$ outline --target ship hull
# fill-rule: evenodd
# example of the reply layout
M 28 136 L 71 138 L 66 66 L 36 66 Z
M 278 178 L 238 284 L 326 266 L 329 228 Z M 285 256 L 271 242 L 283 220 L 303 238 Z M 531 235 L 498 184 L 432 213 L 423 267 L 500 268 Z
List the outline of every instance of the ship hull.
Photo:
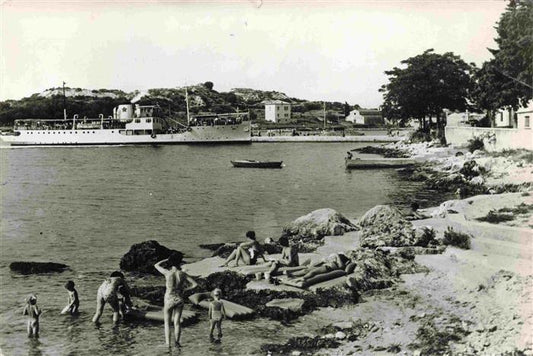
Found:
M 121 129 L 51 130 L 20 130 L 18 135 L 8 135 L 0 136 L 1 140 L 13 146 L 62 146 L 85 145 L 148 145 L 179 144 L 204 144 L 251 143 L 251 137 L 250 122 L 248 121 L 235 125 L 201 126 L 192 126 L 188 130 L 178 133 L 168 133 L 152 135 L 134 135 L 126 130 Z

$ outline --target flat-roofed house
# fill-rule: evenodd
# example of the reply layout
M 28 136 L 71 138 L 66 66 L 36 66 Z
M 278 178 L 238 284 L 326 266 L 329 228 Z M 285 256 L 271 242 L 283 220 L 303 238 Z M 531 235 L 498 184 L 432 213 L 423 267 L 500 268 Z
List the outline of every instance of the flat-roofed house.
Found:
M 380 110 L 372 109 L 358 109 L 360 110 L 355 109 L 355 110 L 350 111 L 349 115 L 345 119 L 346 121 L 351 122 L 355 124 L 371 126 L 380 126 L 385 124 L 382 114 Z
M 494 121 L 496 127 L 506 127 L 508 128 L 513 127 L 513 122 L 514 110 L 511 108 L 507 108 L 505 109 L 501 109 L 497 110 L 495 114 Z
M 291 122 L 291 104 L 280 100 L 276 100 L 272 101 L 264 101 L 265 109 L 265 120 L 277 123 L 287 123 Z
M 529 100 L 528 105 L 517 110 L 516 114 L 517 122 L 517 128 L 520 129 L 532 130 L 533 118 L 533 100 Z

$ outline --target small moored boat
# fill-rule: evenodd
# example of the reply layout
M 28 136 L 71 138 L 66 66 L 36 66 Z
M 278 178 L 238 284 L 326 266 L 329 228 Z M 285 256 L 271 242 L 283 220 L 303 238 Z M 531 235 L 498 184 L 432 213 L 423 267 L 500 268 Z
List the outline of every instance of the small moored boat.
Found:
M 361 169 L 384 168 L 399 168 L 409 166 L 415 164 L 415 160 L 408 158 L 345 158 L 345 165 L 347 169 Z
M 282 161 L 268 161 L 246 160 L 232 160 L 231 162 L 234 167 L 245 168 L 282 168 Z

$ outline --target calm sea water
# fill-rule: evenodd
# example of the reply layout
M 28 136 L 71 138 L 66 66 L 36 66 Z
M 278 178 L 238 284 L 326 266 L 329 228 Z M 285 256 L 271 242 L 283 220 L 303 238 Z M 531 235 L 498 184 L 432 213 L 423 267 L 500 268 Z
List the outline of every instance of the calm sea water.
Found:
M 108 309 L 99 328 L 91 324 L 97 287 L 111 271 L 118 269 L 120 258 L 135 243 L 154 238 L 167 247 L 183 251 L 189 261 L 208 256 L 211 252 L 198 248 L 198 244 L 241 240 L 247 230 L 254 229 L 260 238 L 279 237 L 283 225 L 315 209 L 330 207 L 353 219 L 377 204 L 395 203 L 406 208 L 414 198 L 427 207 L 442 198 L 433 192 L 425 192 L 417 183 L 401 181 L 396 170 L 345 171 L 343 159 L 346 151 L 366 144 L 342 143 L 278 143 L 270 144 L 204 146 L 32 148 L 0 149 L 1 176 L 0 197 L 1 204 L 0 307 L 0 348 L 5 355 L 152 355 L 169 354 L 164 345 L 163 326 L 156 324 L 123 324 L 113 327 Z M 288 328 L 272 321 L 225 322 L 223 344 L 209 344 L 206 316 L 203 321 L 184 330 L 181 355 L 234 355 L 253 354 L 263 342 L 284 342 L 288 337 L 306 332 L 305 326 L 300 323 Z M 61 274 L 22 276 L 10 273 L 8 266 L 12 261 L 50 261 L 68 264 L 72 270 Z M 40 307 L 47 312 L 41 317 L 41 337 L 39 341 L 28 340 L 25 334 L 25 320 L 20 314 L 28 293 L 37 293 Z M 76 318 L 59 315 L 67 297 L 63 284 L 70 279 L 76 282 L 81 301 L 81 315 Z M 231 166 L 230 159 L 284 160 L 285 168 L 278 170 L 238 169 Z

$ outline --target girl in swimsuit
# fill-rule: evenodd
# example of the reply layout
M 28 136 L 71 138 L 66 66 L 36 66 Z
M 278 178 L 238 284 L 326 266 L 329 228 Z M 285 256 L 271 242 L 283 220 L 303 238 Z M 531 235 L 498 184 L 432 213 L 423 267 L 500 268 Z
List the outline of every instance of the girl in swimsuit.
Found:
M 226 267 L 230 262 L 235 261 L 235 266 L 239 266 L 239 261 L 242 261 L 246 265 L 255 265 L 259 257 L 262 257 L 265 262 L 268 262 L 264 256 L 265 251 L 261 245 L 256 241 L 255 232 L 253 231 L 248 231 L 245 236 L 251 241 L 249 242 L 241 243 L 228 257 L 225 262 L 221 267 Z
M 37 304 L 37 299 L 34 295 L 30 295 L 27 300 L 27 304 L 23 311 L 23 315 L 28 315 L 27 324 L 27 329 L 28 337 L 35 336 L 37 339 L 39 336 L 39 317 L 43 312 L 38 308 Z
M 182 254 L 174 252 L 167 259 L 157 262 L 154 267 L 165 276 L 166 284 L 166 289 L 164 299 L 164 309 L 163 307 L 164 319 L 165 337 L 166 345 L 170 347 L 170 340 L 171 336 L 170 323 L 172 319 L 174 323 L 174 332 L 175 346 L 180 348 L 181 326 L 181 315 L 183 310 L 184 300 L 183 293 L 188 290 L 193 289 L 197 286 L 197 282 L 181 270 L 182 258 Z M 162 267 L 162 263 L 168 261 L 169 269 Z M 186 282 L 189 285 L 185 286 Z
M 106 301 L 110 305 L 113 311 L 113 321 L 117 323 L 121 314 L 121 299 L 123 299 L 126 307 L 131 307 L 132 303 L 130 298 L 129 289 L 124 279 L 124 275 L 119 271 L 114 271 L 100 286 L 97 293 L 97 305 L 95 314 L 92 320 L 93 322 L 97 323 L 102 314 Z M 119 300 L 119 289 L 122 297 Z
M 265 275 L 271 276 L 275 275 L 280 267 L 294 267 L 299 265 L 299 259 L 297 250 L 294 246 L 290 246 L 288 238 L 285 236 L 281 236 L 277 242 L 282 246 L 282 254 L 280 259 L 272 262 L 271 269 Z
M 210 333 L 209 337 L 211 342 L 220 342 L 222 336 L 222 332 L 221 327 L 222 321 L 226 316 L 224 307 L 223 303 L 220 299 L 221 295 L 221 290 L 217 288 L 212 292 L 214 300 L 210 303 L 209 308 L 209 313 L 208 313 L 210 321 Z M 218 333 L 218 339 L 214 340 L 213 333 L 216 326 Z

